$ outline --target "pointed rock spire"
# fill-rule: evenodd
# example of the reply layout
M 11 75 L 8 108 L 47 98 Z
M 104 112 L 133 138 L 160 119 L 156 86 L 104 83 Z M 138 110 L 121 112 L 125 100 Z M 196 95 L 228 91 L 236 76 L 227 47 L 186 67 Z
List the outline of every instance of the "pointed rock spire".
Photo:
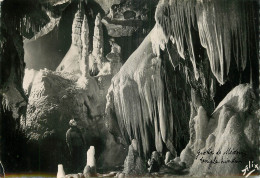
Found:
M 99 12 L 97 16 L 96 16 L 94 32 L 93 41 L 93 49 L 92 54 L 90 60 L 90 66 L 91 70 L 95 65 L 95 62 L 99 71 L 102 67 L 103 59 L 103 51 L 104 47 L 103 36 L 103 32 L 101 20 L 101 16 Z

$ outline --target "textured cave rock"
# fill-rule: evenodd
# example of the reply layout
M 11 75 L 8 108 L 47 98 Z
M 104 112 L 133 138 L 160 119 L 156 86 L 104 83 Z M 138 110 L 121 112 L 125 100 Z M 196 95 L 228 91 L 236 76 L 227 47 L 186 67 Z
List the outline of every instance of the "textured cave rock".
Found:
M 41 153 L 45 156 L 44 161 L 52 161 L 47 164 L 51 164 L 46 168 L 51 170 L 51 166 L 56 164 L 62 160 L 67 167 L 69 157 L 66 157 L 68 150 L 64 145 L 66 145 L 65 138 L 66 132 L 69 127 L 69 120 L 73 117 L 79 118 L 80 126 L 84 131 L 84 136 L 89 147 L 92 143 L 97 149 L 98 158 L 97 161 L 98 165 L 104 167 L 110 167 L 114 165 L 120 165 L 124 159 L 124 148 L 116 143 L 115 142 L 113 136 L 106 131 L 105 127 L 105 123 L 102 117 L 105 106 L 100 106 L 99 97 L 99 88 L 95 79 L 89 76 L 87 81 L 84 86 L 79 85 L 79 80 L 70 74 L 63 74 L 46 70 L 41 70 L 33 77 L 32 81 L 33 82 L 26 86 L 31 86 L 29 98 L 29 102 L 27 107 L 26 118 L 21 120 L 21 125 L 26 134 L 29 139 L 29 143 L 34 144 L 38 144 L 42 147 L 46 147 L 46 149 L 42 149 Z M 115 159 L 114 160 L 113 165 L 109 162 L 117 151 L 123 152 L 123 154 Z M 56 155 L 55 156 L 46 151 L 51 148 Z M 30 75 L 29 77 L 27 81 L 30 81 Z M 49 145 L 47 150 L 46 144 Z
M 151 24 L 147 21 L 154 18 L 150 15 L 154 13 L 153 12 L 158 1 L 154 0 L 155 1 L 139 1 L 133 0 L 135 1 L 122 1 L 121 3 L 115 4 L 110 7 L 109 12 L 106 17 L 103 18 L 102 21 L 106 28 L 109 36 L 114 37 L 133 36 L 133 34 L 137 32 L 140 33 L 146 33 L 146 31 L 148 31 L 152 28 Z
M 108 13 L 110 8 L 111 8 L 111 6 L 116 4 L 120 4 L 123 0 L 108 0 L 110 1 L 104 0 L 93 0 L 100 5 L 105 12 L 106 13 Z
M 144 175 L 148 172 L 147 171 L 146 165 L 144 161 L 140 156 L 138 152 L 138 146 L 136 140 L 132 140 L 132 142 L 128 149 L 128 153 L 124 163 L 124 168 L 123 173 L 127 176 L 131 176 Z
M 190 126 L 191 131 L 190 135 L 194 135 L 190 140 L 188 144 L 181 154 L 180 158 L 191 168 L 190 173 L 197 176 L 205 174 L 214 175 L 235 175 L 240 174 L 245 165 L 250 161 L 257 161 L 257 152 L 255 151 L 257 148 L 257 137 L 253 136 L 258 131 L 257 123 L 259 119 L 259 110 L 255 94 L 249 84 L 241 84 L 234 88 L 220 103 L 210 117 L 208 116 L 203 107 L 199 108 L 197 116 L 191 118 L 190 122 L 194 122 Z M 203 163 L 200 159 L 210 160 L 214 161 L 215 157 L 219 163 L 215 164 Z M 198 149 L 201 152 L 209 150 L 210 148 L 214 154 L 198 155 Z M 241 154 L 224 154 L 229 148 L 233 151 L 241 152 Z M 229 163 L 231 162 L 223 163 L 229 160 L 232 161 L 240 161 L 237 163 Z M 219 150 L 220 154 L 216 155 Z

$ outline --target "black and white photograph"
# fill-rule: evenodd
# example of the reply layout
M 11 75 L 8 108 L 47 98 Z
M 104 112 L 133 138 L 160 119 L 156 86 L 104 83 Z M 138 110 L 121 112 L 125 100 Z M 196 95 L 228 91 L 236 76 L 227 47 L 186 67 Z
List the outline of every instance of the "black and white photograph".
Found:
M 260 178 L 260 116 L 259 85 L 260 75 L 259 41 L 260 0 L 0 0 L 0 177 L 31 177 L 42 178 L 47 177 L 70 178 L 106 177 L 121 178 L 144 177 L 195 177 Z

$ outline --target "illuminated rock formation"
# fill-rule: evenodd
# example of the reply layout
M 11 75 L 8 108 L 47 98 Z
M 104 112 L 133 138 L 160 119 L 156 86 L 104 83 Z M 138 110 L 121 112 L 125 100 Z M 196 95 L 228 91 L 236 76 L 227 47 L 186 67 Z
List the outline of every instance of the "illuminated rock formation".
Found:
M 93 50 L 90 56 L 89 62 L 90 70 L 94 72 L 92 73 L 98 73 L 93 71 L 97 70 L 100 71 L 103 66 L 104 58 L 103 50 L 104 50 L 103 32 L 101 20 L 101 17 L 100 12 L 96 17 L 95 24 L 93 40 Z M 97 65 L 97 69 L 95 68 L 95 64 Z
M 80 8 L 76 13 L 73 21 L 72 28 L 72 41 L 71 46 L 69 50 L 65 56 L 62 61 L 57 68 L 56 71 L 67 72 L 69 73 L 80 74 L 80 71 L 79 64 L 81 60 L 82 50 L 82 42 L 81 37 L 82 25 L 84 18 L 84 12 L 83 8 Z M 86 24 L 84 27 L 88 28 L 88 26 Z M 87 22 L 85 17 L 85 19 L 85 25 Z M 84 31 L 87 32 L 88 30 Z
M 203 107 L 199 106 L 198 115 L 190 119 L 193 123 L 191 126 L 192 131 L 191 135 L 195 134 L 194 138 L 190 140 L 187 146 L 182 152 L 180 156 L 181 160 L 185 162 L 187 166 L 191 167 L 190 171 L 192 175 L 201 175 L 205 174 L 214 175 L 235 175 L 240 174 L 242 169 L 251 161 L 257 162 L 257 152 L 252 150 L 257 150 L 257 138 L 253 135 L 258 131 L 257 123 L 260 116 L 255 95 L 251 87 L 247 84 L 241 84 L 233 89 L 222 101 L 211 115 L 209 118 Z

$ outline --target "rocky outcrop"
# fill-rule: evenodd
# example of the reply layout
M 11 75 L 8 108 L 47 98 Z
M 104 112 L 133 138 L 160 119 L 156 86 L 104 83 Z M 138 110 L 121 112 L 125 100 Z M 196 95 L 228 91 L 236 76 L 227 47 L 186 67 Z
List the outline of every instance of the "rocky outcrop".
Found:
M 258 130 L 257 125 L 259 118 L 259 110 L 254 92 L 249 84 L 241 84 L 233 89 L 222 101 L 215 110 L 209 117 L 203 107 L 199 107 L 197 116 L 193 117 L 190 122 L 194 122 L 190 126 L 191 131 L 190 135 L 195 135 L 191 139 L 186 147 L 182 152 L 180 157 L 190 168 L 190 173 L 193 175 L 200 176 L 204 174 L 213 175 L 235 175 L 240 174 L 242 169 L 247 165 L 249 161 L 257 161 L 257 138 L 253 136 Z
M 24 86 L 29 86 L 29 102 L 27 108 L 26 118 L 21 120 L 21 125 L 31 143 L 38 144 L 47 149 L 42 149 L 42 152 L 45 157 L 44 159 L 49 159 L 51 165 L 58 161 L 64 163 L 65 165 L 69 158 L 64 145 L 66 145 L 65 138 L 67 129 L 69 128 L 69 120 L 73 117 L 78 118 L 80 127 L 83 131 L 87 145 L 93 145 L 97 148 L 96 152 L 97 158 L 97 164 L 101 167 L 110 167 L 114 165 L 120 165 L 123 161 L 125 157 L 123 146 L 115 143 L 113 136 L 104 129 L 106 124 L 102 118 L 103 113 L 104 115 L 105 102 L 101 102 L 103 99 L 98 86 L 96 79 L 90 76 L 86 77 L 83 76 L 79 78 L 71 74 L 55 72 L 47 70 L 40 70 L 34 77 L 26 76 L 31 83 Z M 110 161 L 118 151 L 122 152 L 122 155 L 117 157 L 112 165 Z M 54 153 L 59 153 L 63 158 L 52 156 L 47 150 L 52 149 Z M 51 145 L 46 147 L 45 144 L 49 144 Z
M 111 8 L 112 5 L 119 4 L 123 1 L 121 0 L 109 0 L 111 1 L 103 0 L 93 0 L 100 5 L 105 12 L 106 13 L 108 13 L 110 8 Z
M 112 37 L 117 37 L 128 36 L 132 36 L 134 32 L 136 32 L 138 30 L 138 26 L 134 27 L 136 26 L 131 26 L 131 23 L 128 24 L 130 25 L 122 25 L 119 23 L 117 24 L 112 22 L 108 19 L 104 19 L 106 18 L 102 19 L 102 22 L 105 26 L 108 32 L 108 35 Z M 142 22 L 140 21 L 139 21 L 140 23 Z
M 153 10 L 155 9 L 157 2 L 156 0 L 146 1 L 148 0 L 141 1 L 137 1 L 133 0 L 135 1 L 123 1 L 119 4 L 115 4 L 110 7 L 109 12 L 106 17 L 102 18 L 102 22 L 105 26 L 108 32 L 108 35 L 112 37 L 118 37 L 131 36 L 136 32 L 144 33 L 146 36 L 146 31 L 149 31 L 151 27 L 148 23 L 148 19 L 153 19 L 153 17 L 149 15 L 153 14 Z

